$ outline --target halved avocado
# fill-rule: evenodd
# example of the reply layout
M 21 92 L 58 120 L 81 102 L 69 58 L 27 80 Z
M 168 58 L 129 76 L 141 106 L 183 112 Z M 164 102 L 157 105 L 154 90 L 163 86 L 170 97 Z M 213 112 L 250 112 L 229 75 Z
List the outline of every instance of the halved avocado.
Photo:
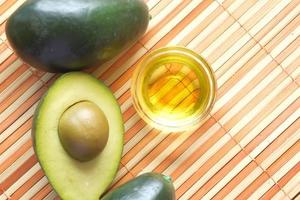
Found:
M 40 164 L 52 186 L 61 198 L 67 200 L 73 200 L 80 199 L 91 200 L 98 199 L 101 195 L 111 183 L 117 172 L 121 157 L 123 146 L 123 140 L 124 130 L 121 112 L 118 104 L 110 90 L 101 82 L 92 76 L 81 72 L 72 72 L 63 75 L 55 81 L 42 98 L 35 113 L 32 133 L 35 151 Z M 84 151 L 76 146 L 79 142 L 81 146 L 81 133 L 77 125 L 68 121 L 69 116 L 79 115 L 76 119 L 85 126 L 89 123 L 84 123 L 84 113 L 88 113 L 87 117 L 99 116 L 95 118 L 101 122 L 95 130 L 101 130 L 101 126 L 104 127 L 99 137 L 92 134 L 92 140 L 88 140 L 83 144 L 88 144 L 95 138 L 100 141 L 103 137 L 105 139 L 96 152 L 91 147 L 92 154 L 88 153 L 89 157 L 85 158 L 83 154 L 78 156 L 79 159 L 67 150 L 74 150 L 73 153 Z M 71 147 L 63 145 L 64 140 L 74 139 L 73 134 L 77 134 L 74 141 L 70 141 Z M 75 126 L 74 130 L 66 125 L 73 125 Z M 63 139 L 60 134 L 65 135 L 67 139 Z M 63 128 L 59 129 L 60 124 Z

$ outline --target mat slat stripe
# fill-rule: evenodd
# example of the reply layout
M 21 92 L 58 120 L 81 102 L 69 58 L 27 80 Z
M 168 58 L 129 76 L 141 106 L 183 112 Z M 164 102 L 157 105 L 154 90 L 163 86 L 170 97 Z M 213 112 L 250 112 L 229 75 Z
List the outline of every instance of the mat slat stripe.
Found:
M 232 0 L 219 1 L 207 0 L 152 0 L 147 2 L 152 16 L 147 32 L 140 40 L 104 66 L 89 71 L 109 85 L 117 98 L 122 110 L 126 130 L 124 150 L 119 171 L 112 187 L 116 187 L 141 173 L 154 170 L 172 176 L 176 189 L 177 199 L 247 199 L 271 199 L 291 199 L 299 192 L 300 163 L 300 87 L 300 56 L 299 52 L 300 36 L 300 0 L 264 0 L 260 1 Z M 130 92 L 130 78 L 137 64 L 149 50 L 161 47 L 166 45 L 183 45 L 195 50 L 206 58 L 215 71 L 218 84 L 218 97 L 210 116 L 203 121 L 199 128 L 182 133 L 163 133 L 145 124 L 137 114 L 133 107 Z M 33 152 L 30 134 L 33 112 L 41 96 L 57 77 L 49 73 L 40 72 L 29 67 L 17 58 L 8 45 L 4 31 L 6 18 L 25 1 L 0 0 L 0 156 L 0 199 L 7 199 L 10 195 L 12 199 L 58 199 L 41 170 Z

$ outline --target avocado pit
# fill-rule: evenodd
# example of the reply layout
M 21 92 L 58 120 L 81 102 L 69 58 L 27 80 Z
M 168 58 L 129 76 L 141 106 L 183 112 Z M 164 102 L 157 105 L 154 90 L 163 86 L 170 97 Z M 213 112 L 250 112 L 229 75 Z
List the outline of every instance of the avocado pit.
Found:
M 82 162 L 91 160 L 97 156 L 104 148 L 108 140 L 109 133 L 109 129 L 108 122 L 104 113 L 96 104 L 89 101 L 82 101 L 74 104 L 66 109 L 60 118 L 58 126 L 58 133 L 61 143 L 63 147 L 68 153 L 71 157 Z

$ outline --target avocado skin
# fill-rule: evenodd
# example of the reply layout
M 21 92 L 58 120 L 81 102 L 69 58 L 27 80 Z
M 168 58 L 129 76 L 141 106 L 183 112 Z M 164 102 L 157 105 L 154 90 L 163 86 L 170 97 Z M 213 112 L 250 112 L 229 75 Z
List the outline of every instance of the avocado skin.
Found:
M 175 190 L 171 180 L 166 178 L 163 174 L 153 173 L 146 173 L 141 175 L 130 181 L 110 192 L 105 195 L 101 200 L 175 200 Z
M 118 54 L 144 34 L 148 26 L 149 16 L 147 5 L 141 0 L 66 0 L 62 1 L 52 0 L 28 0 L 9 17 L 6 26 L 6 34 L 9 42 L 19 57 L 21 57 L 25 62 L 34 67 L 45 71 L 54 72 L 64 72 L 85 69 L 85 68 L 99 65 L 109 60 Z

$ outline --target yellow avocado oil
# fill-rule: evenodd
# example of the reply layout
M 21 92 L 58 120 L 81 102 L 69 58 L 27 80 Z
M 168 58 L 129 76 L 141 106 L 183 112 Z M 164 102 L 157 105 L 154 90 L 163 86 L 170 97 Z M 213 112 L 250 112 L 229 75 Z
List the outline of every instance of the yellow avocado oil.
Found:
M 203 118 L 208 114 L 212 107 L 215 99 L 215 95 L 216 85 L 213 73 L 210 67 L 203 58 L 191 50 L 181 47 L 166 47 L 151 52 L 139 63 L 133 77 L 131 90 L 133 98 L 134 105 L 137 111 L 146 122 L 158 129 L 170 131 L 182 131 L 197 126 Z

